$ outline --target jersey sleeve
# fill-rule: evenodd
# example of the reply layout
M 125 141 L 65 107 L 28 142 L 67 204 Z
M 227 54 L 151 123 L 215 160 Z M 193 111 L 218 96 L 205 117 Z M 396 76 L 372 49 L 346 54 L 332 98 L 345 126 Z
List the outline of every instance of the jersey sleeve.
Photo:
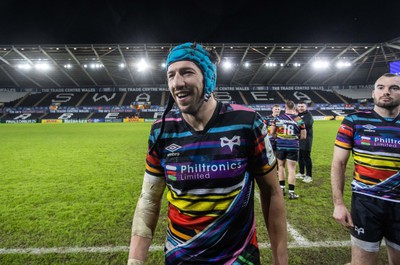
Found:
M 159 133 L 159 127 L 157 123 L 153 123 L 148 140 L 148 148 L 146 158 L 146 173 L 150 174 L 151 175 L 159 177 L 163 177 L 164 175 L 164 169 L 161 163 L 161 160 L 159 152 L 157 146 L 153 149 L 153 151 L 152 148 L 155 143 Z M 151 154 L 150 151 L 151 149 L 152 151 Z
M 338 130 L 335 142 L 335 146 L 339 147 L 344 149 L 351 150 L 354 144 L 354 128 L 353 121 L 351 117 L 352 116 L 346 116 L 343 120 Z
M 253 142 L 254 140 L 253 148 L 249 163 L 250 163 L 253 173 L 257 175 L 263 175 L 269 172 L 275 165 L 276 161 L 274 153 L 268 137 L 266 124 L 263 121 L 262 117 L 257 113 L 254 121 L 253 128 Z

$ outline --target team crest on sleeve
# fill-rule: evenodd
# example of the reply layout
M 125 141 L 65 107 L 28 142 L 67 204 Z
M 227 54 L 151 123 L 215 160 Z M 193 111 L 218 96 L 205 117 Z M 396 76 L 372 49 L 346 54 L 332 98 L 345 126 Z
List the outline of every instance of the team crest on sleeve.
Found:
M 226 138 L 228 137 L 224 137 L 220 138 L 221 142 L 220 141 L 221 147 L 228 146 L 229 146 L 230 150 L 233 151 L 233 146 L 235 145 L 240 146 L 240 136 L 233 136 L 233 138 L 231 139 Z

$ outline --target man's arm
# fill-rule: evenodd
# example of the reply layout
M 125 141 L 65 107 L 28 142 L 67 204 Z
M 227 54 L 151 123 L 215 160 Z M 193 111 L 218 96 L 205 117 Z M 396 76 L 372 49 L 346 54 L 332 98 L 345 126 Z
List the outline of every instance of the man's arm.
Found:
M 307 114 L 303 116 L 303 120 L 305 124 L 306 129 L 310 129 L 309 128 L 313 127 L 313 125 L 314 121 L 312 116 L 308 111 Z
M 302 140 L 307 138 L 307 130 L 305 129 L 301 129 L 300 132 L 300 139 Z
M 143 264 L 147 257 L 148 250 L 150 246 L 158 220 L 162 198 L 166 185 L 165 180 L 162 178 L 153 176 L 145 172 L 142 188 L 142 191 L 137 203 L 135 212 L 132 223 L 132 233 L 129 251 L 128 265 L 138 265 Z
M 335 146 L 334 151 L 331 169 L 331 183 L 333 199 L 334 209 L 333 216 L 336 221 L 346 227 L 353 226 L 353 223 L 349 212 L 347 208 L 344 203 L 343 197 L 343 193 L 344 189 L 346 168 L 347 163 L 350 154 L 350 150 L 345 149 Z
M 261 177 L 256 178 L 257 183 L 260 191 L 260 195 L 262 211 L 269 235 L 274 262 L 275 265 L 288 264 L 287 236 L 286 210 L 283 195 L 277 179 L 276 166 L 274 168 L 267 174 Z

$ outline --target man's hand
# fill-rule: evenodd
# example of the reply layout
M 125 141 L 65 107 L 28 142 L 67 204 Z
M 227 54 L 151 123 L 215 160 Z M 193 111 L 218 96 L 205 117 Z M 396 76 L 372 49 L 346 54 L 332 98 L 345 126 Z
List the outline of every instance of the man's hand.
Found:
M 352 227 L 354 226 L 351 216 L 349 212 L 344 204 L 340 204 L 342 205 L 335 205 L 333 215 L 333 217 L 336 221 L 337 222 L 345 227 Z

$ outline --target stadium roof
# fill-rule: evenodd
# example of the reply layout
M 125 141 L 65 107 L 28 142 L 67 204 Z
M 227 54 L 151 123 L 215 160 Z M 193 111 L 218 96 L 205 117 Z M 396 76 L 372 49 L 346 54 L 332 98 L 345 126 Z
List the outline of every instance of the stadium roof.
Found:
M 380 43 L 212 43 L 203 45 L 215 48 L 221 57 L 221 63 L 218 67 L 218 86 L 317 85 L 361 85 L 373 83 L 378 76 L 389 71 L 389 62 L 400 60 L 400 37 L 391 41 Z M 163 64 L 170 48 L 177 44 L 171 43 L 131 43 L 127 44 L 116 44 L 20 45 L 0 45 L 0 88 L 41 88 L 74 87 L 150 87 L 166 85 L 166 76 Z M 145 61 L 150 67 L 146 70 L 138 70 L 137 66 Z M 337 62 L 347 63 L 347 67 L 337 68 Z M 226 62 L 230 63 L 230 69 L 223 67 Z M 319 60 L 324 61 L 315 67 L 314 63 Z

